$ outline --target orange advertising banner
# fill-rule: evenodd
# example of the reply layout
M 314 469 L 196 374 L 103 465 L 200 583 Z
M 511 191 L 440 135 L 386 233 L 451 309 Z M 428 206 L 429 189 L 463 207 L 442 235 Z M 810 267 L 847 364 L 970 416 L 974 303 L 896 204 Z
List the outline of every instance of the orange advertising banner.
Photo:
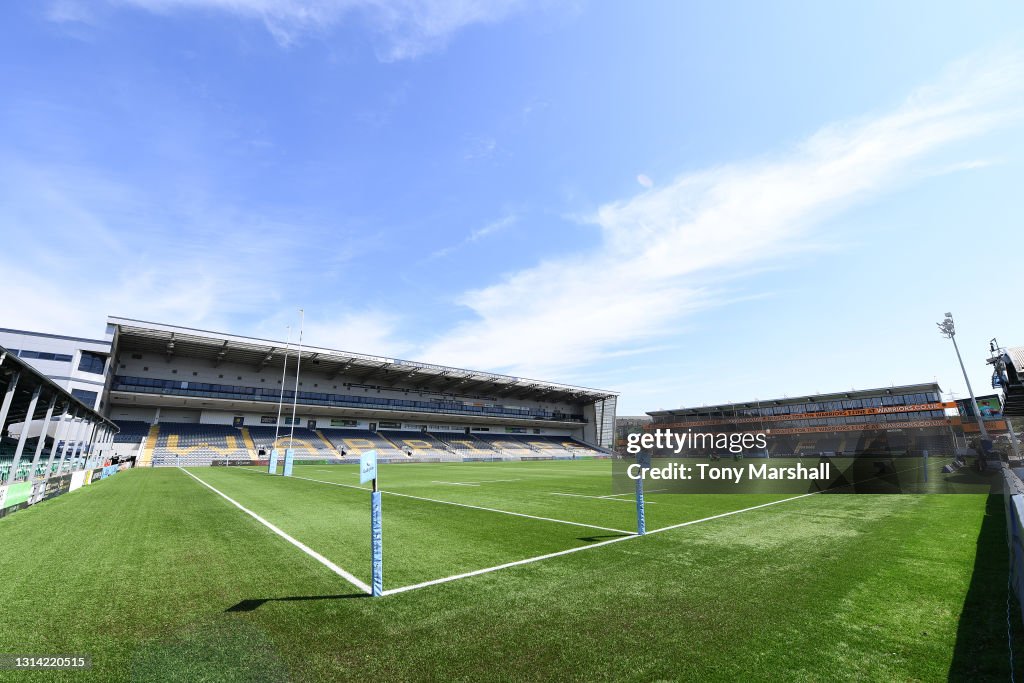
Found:
M 769 436 L 815 433 L 888 430 L 910 428 L 944 427 L 948 424 L 943 420 L 920 420 L 914 421 L 869 424 L 863 425 L 841 425 L 799 428 L 781 428 L 768 431 Z

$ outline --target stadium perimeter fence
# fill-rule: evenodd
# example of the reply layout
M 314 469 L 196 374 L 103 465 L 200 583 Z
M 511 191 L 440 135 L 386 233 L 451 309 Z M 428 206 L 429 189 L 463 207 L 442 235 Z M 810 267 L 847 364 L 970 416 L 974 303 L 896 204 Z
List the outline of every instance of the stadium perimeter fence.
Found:
M 1023 620 L 1024 618 L 1024 541 L 1022 537 L 1024 525 L 1024 468 L 1014 468 L 1004 465 L 1003 470 L 1004 485 L 1003 490 L 1003 499 L 1006 517 L 1009 558 L 1009 582 L 1018 604 Z

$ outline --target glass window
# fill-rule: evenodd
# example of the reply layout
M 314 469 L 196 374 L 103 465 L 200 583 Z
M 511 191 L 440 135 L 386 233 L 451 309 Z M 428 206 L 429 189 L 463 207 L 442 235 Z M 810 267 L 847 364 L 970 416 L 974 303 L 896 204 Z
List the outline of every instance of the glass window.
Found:
M 83 402 L 85 404 L 91 407 L 95 406 L 96 399 L 98 394 L 96 392 L 79 389 L 72 389 L 71 392 L 72 396 Z
M 96 353 L 88 351 L 82 351 L 80 361 L 78 368 L 80 371 L 87 372 L 94 374 L 103 374 L 106 361 L 106 356 Z
M 61 362 L 69 362 L 73 359 L 71 355 L 46 352 L 41 352 L 29 350 L 22 350 L 16 353 L 20 358 L 28 359 L 45 360 Z

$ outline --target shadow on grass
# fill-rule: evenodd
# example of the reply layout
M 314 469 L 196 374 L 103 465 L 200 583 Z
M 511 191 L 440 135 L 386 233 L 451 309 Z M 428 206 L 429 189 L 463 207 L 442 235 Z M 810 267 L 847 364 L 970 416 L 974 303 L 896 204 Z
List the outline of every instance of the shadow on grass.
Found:
M 224 612 L 249 612 L 254 610 L 269 602 L 282 602 L 303 601 L 326 600 L 353 599 L 372 597 L 366 593 L 351 593 L 349 594 L 311 596 L 293 596 L 273 598 L 255 599 L 249 599 L 243 600 L 229 608 Z
M 1008 554 L 1005 515 L 1002 494 L 988 495 L 983 519 L 977 542 L 974 569 L 960 617 L 953 658 L 947 679 L 953 681 L 1010 680 L 1010 668 L 1007 626 L 1007 600 Z M 1021 622 L 1020 608 L 1014 596 L 1010 605 L 1010 621 L 1013 631 L 1013 647 L 1015 654 L 1024 651 L 1024 626 Z M 1020 656 L 1015 657 L 1014 670 L 1021 671 Z
M 605 540 L 613 538 L 620 538 L 630 536 L 632 534 L 608 534 L 604 535 L 597 535 L 582 537 L 577 537 L 577 540 L 589 543 L 599 542 Z

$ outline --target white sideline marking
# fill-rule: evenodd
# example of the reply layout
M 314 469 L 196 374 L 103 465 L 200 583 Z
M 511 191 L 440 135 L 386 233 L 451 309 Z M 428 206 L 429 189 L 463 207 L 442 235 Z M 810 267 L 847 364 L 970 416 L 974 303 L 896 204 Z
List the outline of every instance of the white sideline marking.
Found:
M 594 525 L 532 515 L 504 510 L 442 500 L 385 490 L 380 490 L 383 494 L 455 506 L 492 512 L 532 519 L 607 531 L 624 534 L 633 534 L 634 532 Z M 293 475 L 291 478 L 324 484 L 369 491 L 370 488 L 335 482 L 320 480 Z M 245 470 L 258 474 L 265 474 L 267 473 L 251 470 Z
M 383 596 L 391 595 L 449 582 L 484 574 L 511 567 L 523 565 L 573 553 L 580 551 L 638 537 L 634 534 L 614 538 L 587 545 L 525 559 L 451 576 L 383 591 Z
M 451 485 L 462 486 L 473 486 L 477 487 L 481 485 L 478 483 L 453 482 L 437 481 L 433 481 L 430 483 L 439 484 Z
M 651 534 L 674 529 L 680 528 L 699 523 L 721 518 L 746 512 L 802 498 L 820 493 L 816 491 L 788 498 L 761 504 L 738 510 L 731 511 L 708 517 L 702 519 L 685 522 L 660 528 L 645 532 Z
M 556 492 L 551 492 L 549 495 L 566 496 L 602 500 L 606 500 L 612 502 L 620 502 L 633 503 L 634 501 L 609 497 L 611 496 L 596 496 L 579 494 Z M 645 501 L 645 504 L 657 504 L 652 501 Z
M 418 589 L 480 575 L 516 566 L 523 565 L 569 554 L 618 542 L 643 537 L 632 534 L 587 545 L 512 562 L 451 576 L 383 591 L 385 596 Z M 701 523 L 802 498 L 819 493 L 813 492 L 712 516 L 648 531 L 647 534 L 655 533 Z
M 238 508 L 258 521 L 276 534 L 296 547 L 359 589 L 367 593 L 371 593 L 371 587 L 337 565 L 299 541 L 220 491 L 185 469 L 179 467 L 180 470 L 219 495 Z

